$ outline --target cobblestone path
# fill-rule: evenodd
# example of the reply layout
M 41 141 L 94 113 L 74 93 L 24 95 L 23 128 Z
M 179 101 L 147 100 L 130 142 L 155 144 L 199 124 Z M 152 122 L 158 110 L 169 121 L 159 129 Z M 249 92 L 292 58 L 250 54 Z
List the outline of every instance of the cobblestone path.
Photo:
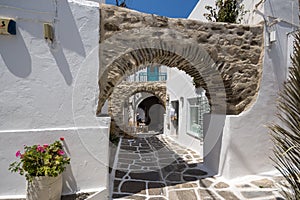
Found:
M 254 199 L 253 200 L 282 200 L 278 190 L 277 182 L 284 181 L 279 177 L 259 177 L 249 179 L 235 183 L 230 183 L 225 181 L 220 177 L 211 177 L 201 166 L 202 158 L 195 152 L 179 145 L 169 138 L 160 136 L 130 139 L 121 139 L 120 145 L 112 172 L 111 185 L 111 199 L 159 200 L 198 200 L 203 199 L 224 200 Z

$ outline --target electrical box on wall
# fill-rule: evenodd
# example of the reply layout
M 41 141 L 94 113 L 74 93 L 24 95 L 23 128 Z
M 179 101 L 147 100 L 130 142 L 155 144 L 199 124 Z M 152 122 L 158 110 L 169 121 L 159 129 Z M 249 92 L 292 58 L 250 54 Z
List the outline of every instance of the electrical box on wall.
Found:
M 13 19 L 5 18 L 1 18 L 0 16 L 0 34 L 9 35 L 16 35 L 16 23 Z

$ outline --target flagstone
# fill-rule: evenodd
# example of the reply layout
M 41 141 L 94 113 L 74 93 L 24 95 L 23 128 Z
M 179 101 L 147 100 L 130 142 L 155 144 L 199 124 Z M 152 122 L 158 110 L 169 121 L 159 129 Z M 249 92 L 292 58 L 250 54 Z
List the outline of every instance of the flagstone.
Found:
M 221 195 L 224 199 L 229 200 L 240 200 L 240 198 L 239 198 L 234 194 L 232 193 L 234 192 L 226 191 L 218 191 L 218 194 Z
M 195 181 L 199 179 L 193 176 L 183 176 L 183 180 L 186 181 Z
M 148 182 L 148 191 L 149 195 L 165 195 L 164 188 L 166 186 L 165 184 L 160 182 L 161 183 L 157 182 Z
M 169 189 L 175 189 L 190 188 L 197 188 L 198 187 L 197 183 L 191 182 L 193 183 L 190 182 L 185 183 L 179 184 L 169 187 Z
M 197 197 L 194 191 L 195 190 L 179 190 L 177 191 L 170 191 L 169 194 L 169 199 L 176 200 L 197 200 Z
M 116 170 L 115 173 L 115 177 L 118 178 L 123 178 L 127 173 L 127 171 Z
M 196 176 L 200 176 L 207 175 L 207 172 L 203 171 L 199 169 L 189 169 L 185 171 L 184 174 L 192 175 Z
M 145 187 L 146 189 L 146 182 L 136 181 L 125 181 L 127 182 L 123 182 L 121 186 L 120 192 L 129 193 L 134 193 L 132 194 L 139 193 L 146 194 Z
M 214 188 L 220 189 L 227 188 L 230 186 L 228 184 L 223 182 L 220 182 L 216 184 L 215 183 Z
M 170 173 L 166 178 L 167 181 L 171 181 L 175 182 L 182 181 L 182 174 L 180 173 Z
M 204 189 L 199 189 L 198 192 L 201 200 L 222 200 L 216 196 L 212 191 Z
M 247 198 L 251 198 L 266 197 L 271 196 L 274 194 L 270 191 L 243 191 L 245 192 L 241 192 L 244 197 Z
M 213 182 L 214 181 L 212 181 L 208 179 L 203 179 L 199 180 L 199 185 L 202 187 L 207 188 L 211 186 Z
M 203 178 L 199 180 L 202 176 L 206 176 L 207 172 L 201 169 L 201 164 L 202 160 L 200 156 L 193 151 L 171 142 L 169 138 L 162 136 L 158 136 L 163 141 L 159 141 L 158 137 L 152 138 L 122 139 L 122 144 L 127 147 L 120 149 L 117 161 L 116 169 L 113 169 L 115 176 L 112 182 L 112 197 L 113 199 L 154 200 L 212 200 L 228 200 L 251 199 L 282 200 L 278 195 L 278 190 L 270 189 L 276 187 L 275 182 L 284 181 L 283 177 L 274 177 L 274 179 L 265 178 L 253 181 L 239 183 L 235 183 L 235 192 L 229 183 L 214 177 Z M 136 149 L 135 153 L 130 151 Z M 175 145 L 175 151 L 172 145 Z
M 152 197 L 151 199 L 151 197 L 147 200 L 167 200 L 167 198 L 165 197 Z
M 161 180 L 161 176 L 159 172 L 145 172 L 143 173 L 129 173 L 129 177 L 130 175 L 131 179 L 142 180 L 152 180 L 157 181 Z
M 260 188 L 270 188 L 274 187 L 274 185 L 273 181 L 270 180 L 265 178 L 266 179 L 263 179 L 250 182 Z

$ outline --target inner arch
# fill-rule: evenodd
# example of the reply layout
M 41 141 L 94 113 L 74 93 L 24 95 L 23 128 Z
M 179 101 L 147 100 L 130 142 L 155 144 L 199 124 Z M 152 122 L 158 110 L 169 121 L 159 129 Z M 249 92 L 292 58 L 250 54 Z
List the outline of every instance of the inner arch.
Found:
M 114 87 L 118 85 L 124 78 L 132 74 L 137 71 L 141 70 L 148 66 L 152 64 L 158 64 L 177 68 L 183 71 L 187 74 L 191 76 L 194 80 L 196 87 L 202 87 L 208 91 L 207 95 L 210 101 L 209 90 L 205 81 L 201 74 L 206 74 L 209 76 L 208 72 L 211 70 L 203 70 L 204 68 L 199 67 L 205 65 L 212 64 L 206 61 L 209 59 L 209 55 L 204 55 L 200 62 L 202 63 L 196 63 L 199 65 L 192 65 L 188 60 L 181 56 L 173 52 L 161 49 L 151 48 L 144 48 L 135 50 L 125 53 L 118 58 L 113 61 L 107 68 L 102 75 L 99 80 L 99 86 L 100 90 L 98 107 L 97 114 L 99 114 L 107 98 L 112 94 Z

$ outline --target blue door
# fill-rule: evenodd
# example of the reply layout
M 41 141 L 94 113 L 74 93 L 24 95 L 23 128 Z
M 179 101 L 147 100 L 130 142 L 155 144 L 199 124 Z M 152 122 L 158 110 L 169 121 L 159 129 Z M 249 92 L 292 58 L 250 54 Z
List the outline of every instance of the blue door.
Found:
M 159 67 L 155 66 L 150 66 L 152 67 L 147 67 L 147 81 L 159 81 Z

